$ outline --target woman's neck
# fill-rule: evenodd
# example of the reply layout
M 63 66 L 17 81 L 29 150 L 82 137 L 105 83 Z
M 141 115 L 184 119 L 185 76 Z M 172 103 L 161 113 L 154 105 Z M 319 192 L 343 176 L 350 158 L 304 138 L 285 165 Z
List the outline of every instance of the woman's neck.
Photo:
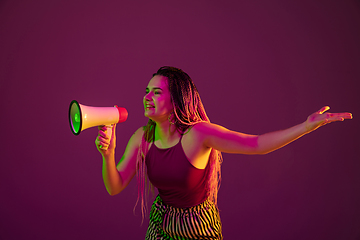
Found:
M 156 121 L 155 134 L 155 141 L 159 141 L 162 146 L 165 147 L 170 146 L 168 145 L 173 145 L 174 142 L 177 142 L 181 135 L 174 124 L 170 124 L 169 121 L 166 121 L 161 123 L 157 122 Z

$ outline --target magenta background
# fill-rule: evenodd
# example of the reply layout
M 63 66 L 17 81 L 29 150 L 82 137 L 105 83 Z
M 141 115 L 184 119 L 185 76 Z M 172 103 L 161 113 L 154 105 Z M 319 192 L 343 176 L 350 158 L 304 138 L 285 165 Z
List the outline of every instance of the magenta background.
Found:
M 101 174 L 101 157 L 94 144 L 97 131 L 94 127 L 74 137 L 70 130 L 67 117 L 69 104 L 74 98 L 83 104 L 97 106 L 111 106 L 115 104 L 128 108 L 129 119 L 118 126 L 118 161 L 129 138 L 136 129 L 146 123 L 142 107 L 142 98 L 151 75 L 162 65 L 171 65 L 181 68 L 193 78 L 199 90 L 209 116 L 213 122 L 241 132 L 259 134 L 286 128 L 304 121 L 308 115 L 328 104 L 333 112 L 348 111 L 354 114 L 353 120 L 326 126 L 273 153 L 263 156 L 253 156 L 224 154 L 223 177 L 219 198 L 224 239 L 360 239 L 360 168 L 359 147 L 360 87 L 360 3 L 352 0 L 330 1 L 307 0 L 297 1 L 125 1 L 49 1 L 45 0 L 11 1 L 1 0 L 0 5 L 0 92 L 1 122 L 0 207 L 0 239 L 144 239 L 147 223 L 142 226 L 139 208 L 135 217 L 132 212 L 137 196 L 136 181 L 132 182 L 124 192 L 114 197 L 108 195 L 103 184 Z

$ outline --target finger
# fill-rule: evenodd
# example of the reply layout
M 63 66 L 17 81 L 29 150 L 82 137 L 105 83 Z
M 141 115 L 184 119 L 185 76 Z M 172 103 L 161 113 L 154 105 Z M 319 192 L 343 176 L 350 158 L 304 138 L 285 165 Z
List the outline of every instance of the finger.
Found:
M 106 130 L 106 126 L 104 125 L 99 125 L 98 128 L 100 130 Z
M 327 118 L 326 118 L 327 120 L 332 122 L 333 121 L 344 121 L 346 119 L 352 119 L 352 114 L 350 113 L 327 113 Z
M 100 149 L 105 149 L 103 148 L 107 149 L 109 146 L 109 144 L 102 142 L 101 141 L 98 145 Z
M 318 113 L 321 114 L 322 114 L 326 111 L 330 109 L 330 107 L 329 106 L 325 106 L 319 110 Z
M 347 113 L 341 113 L 341 116 L 345 119 L 352 119 L 353 117 L 351 113 L 345 112 Z
M 105 132 L 101 130 L 98 132 L 98 136 L 101 137 L 106 138 L 107 136 Z
M 104 144 L 110 144 L 110 140 L 107 138 L 106 138 L 99 136 L 98 140 L 99 138 L 99 143 Z
M 103 137 L 107 139 L 108 138 L 108 134 L 107 133 L 108 129 L 105 125 L 100 131 L 99 129 L 98 135 Z
M 102 149 L 103 146 L 99 140 L 100 139 L 96 139 L 95 144 L 99 149 Z
M 338 117 L 334 117 L 329 120 L 342 121 L 344 121 L 346 119 L 350 119 L 352 118 L 348 118 L 343 116 L 336 116 Z
M 329 117 L 340 117 L 346 119 L 352 119 L 352 114 L 350 113 L 331 113 Z

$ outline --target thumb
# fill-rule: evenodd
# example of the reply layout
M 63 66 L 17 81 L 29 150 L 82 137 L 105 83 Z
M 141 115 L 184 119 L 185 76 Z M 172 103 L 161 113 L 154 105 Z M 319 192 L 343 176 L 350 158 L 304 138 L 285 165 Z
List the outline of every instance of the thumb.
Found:
M 322 114 L 326 111 L 330 109 L 330 107 L 329 106 L 325 106 L 321 108 L 318 112 L 320 114 Z

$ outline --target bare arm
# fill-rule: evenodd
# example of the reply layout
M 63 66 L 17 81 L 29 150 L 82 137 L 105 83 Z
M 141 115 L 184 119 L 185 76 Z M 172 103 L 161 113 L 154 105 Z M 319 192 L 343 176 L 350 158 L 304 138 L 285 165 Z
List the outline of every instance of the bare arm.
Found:
M 307 133 L 306 128 L 306 122 L 299 124 L 290 128 L 274 132 L 263 134 L 258 137 L 258 143 L 257 154 L 266 154 L 276 150 L 294 141 Z
M 305 122 L 290 128 L 283 130 L 275 132 L 264 134 L 259 136 L 258 143 L 260 153 L 265 154 L 271 152 L 284 146 L 290 143 L 304 135 L 313 131 L 322 126 L 332 122 L 339 121 L 343 121 L 346 119 L 352 119 L 351 113 L 324 113 L 331 108 L 326 106 L 318 111 L 310 115 Z
M 116 124 L 112 130 L 112 136 L 111 140 L 107 138 L 105 133 L 106 127 L 99 127 L 99 133 L 97 138 L 95 142 L 97 147 L 99 151 L 102 155 L 103 161 L 102 174 L 104 183 L 107 190 L 110 195 L 115 195 L 119 193 L 129 184 L 131 180 L 134 176 L 136 172 L 136 161 L 138 149 L 139 144 L 143 133 L 142 128 L 138 129 L 132 136 L 129 141 L 124 153 L 117 166 L 116 167 L 115 160 L 116 134 L 115 136 Z M 109 146 L 106 151 L 98 146 Z
M 201 141 L 205 147 L 213 148 L 223 152 L 230 153 L 255 154 L 266 154 L 282 147 L 290 143 L 304 135 L 326 124 L 336 121 L 342 121 L 345 119 L 351 119 L 352 115 L 349 113 L 323 113 L 329 109 L 327 106 L 310 115 L 305 122 L 290 128 L 284 130 L 258 135 L 253 135 L 245 134 L 229 130 L 218 125 L 207 123 L 196 124 L 194 134 L 197 140 Z

